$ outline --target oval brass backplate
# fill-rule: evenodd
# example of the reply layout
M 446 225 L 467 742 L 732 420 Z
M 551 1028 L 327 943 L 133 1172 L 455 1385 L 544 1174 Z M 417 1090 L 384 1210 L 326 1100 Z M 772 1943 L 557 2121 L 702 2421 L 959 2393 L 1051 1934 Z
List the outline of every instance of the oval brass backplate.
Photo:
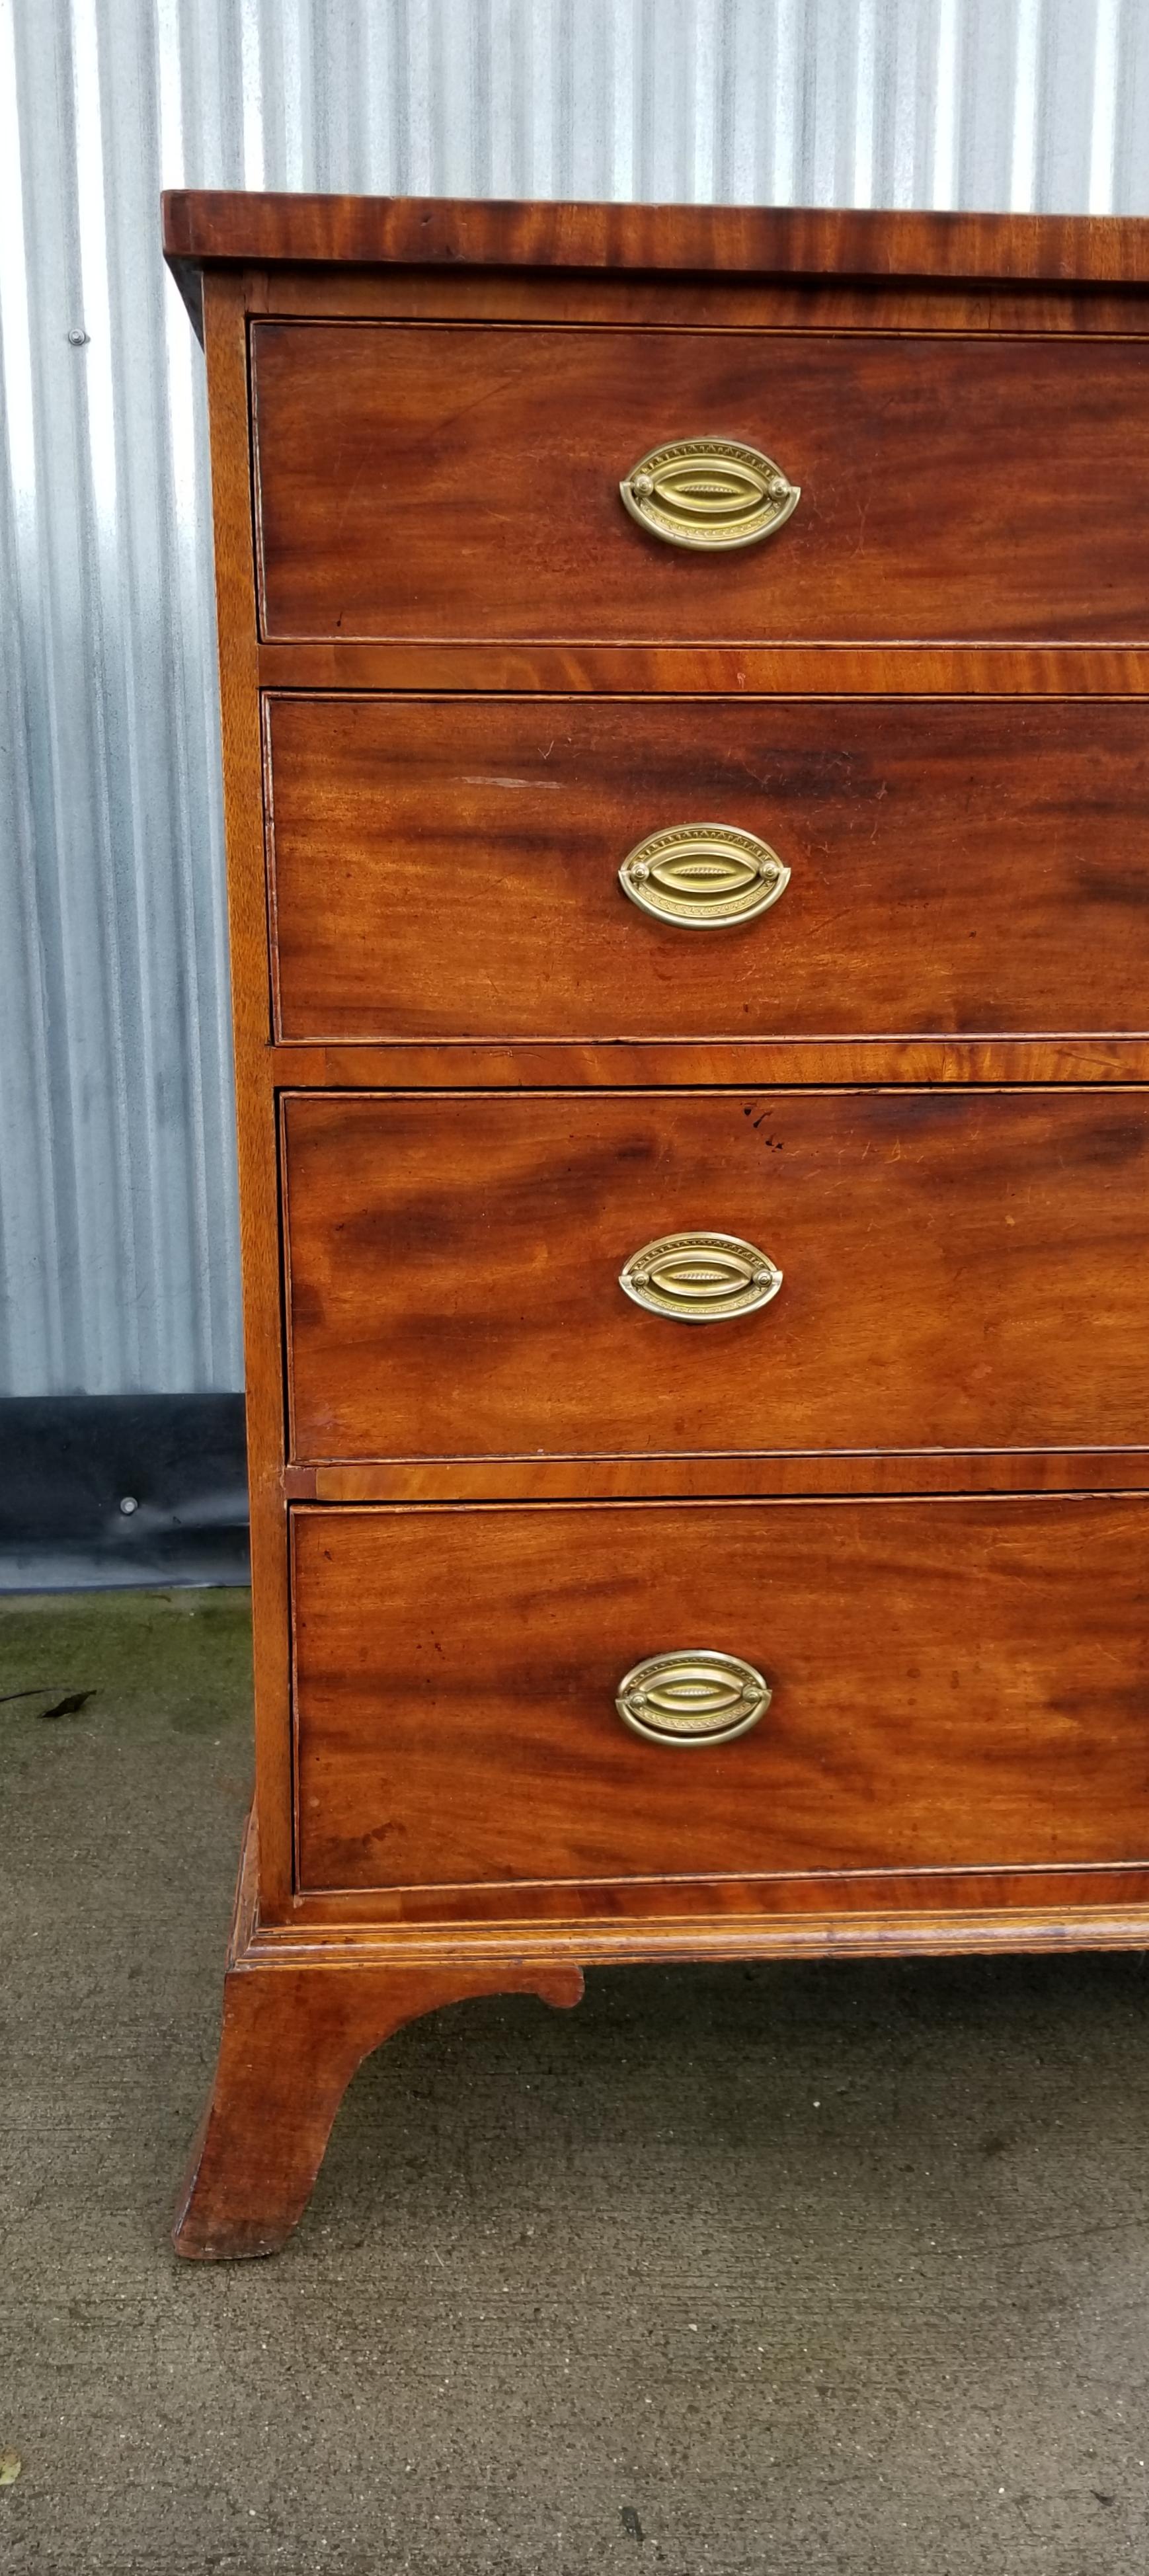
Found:
M 750 1730 L 769 1706 L 772 1693 L 760 1671 L 738 1657 L 711 1650 L 685 1650 L 648 1657 L 630 1670 L 617 1687 L 616 1707 L 626 1726 L 651 1741 L 682 1746 L 728 1742 Z
M 723 928 L 753 919 L 776 903 L 789 883 L 791 871 L 762 839 L 736 827 L 714 823 L 689 823 L 666 827 L 649 835 L 629 852 L 618 871 L 622 891 L 639 907 L 656 918 L 692 929 Z
M 619 1276 L 619 1284 L 633 1301 L 653 1313 L 694 1324 L 722 1321 L 754 1312 L 774 1299 L 782 1284 L 783 1272 L 763 1253 L 737 1237 L 711 1232 L 694 1231 L 672 1234 L 645 1245 L 628 1260 Z
M 695 549 L 730 549 L 751 545 L 776 532 L 794 512 L 801 493 L 769 456 L 744 443 L 717 437 L 698 437 L 669 442 L 646 453 L 620 484 L 620 496 L 631 517 L 666 542 Z

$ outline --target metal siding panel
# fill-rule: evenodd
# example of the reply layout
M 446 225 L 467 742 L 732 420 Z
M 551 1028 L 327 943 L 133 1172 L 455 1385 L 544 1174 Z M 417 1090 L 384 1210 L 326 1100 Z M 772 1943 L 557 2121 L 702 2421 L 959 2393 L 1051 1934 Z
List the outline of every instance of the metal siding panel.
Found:
M 834 204 L 1149 211 L 1149 13 L 1139 0 L 347 0 L 335 11 L 319 0 L 0 0 L 0 323 L 6 422 L 0 468 L 0 658 L 5 714 L 0 744 L 0 1391 L 37 1392 L 227 1389 L 240 1381 L 240 1330 L 205 416 L 199 356 L 158 252 L 160 184 Z

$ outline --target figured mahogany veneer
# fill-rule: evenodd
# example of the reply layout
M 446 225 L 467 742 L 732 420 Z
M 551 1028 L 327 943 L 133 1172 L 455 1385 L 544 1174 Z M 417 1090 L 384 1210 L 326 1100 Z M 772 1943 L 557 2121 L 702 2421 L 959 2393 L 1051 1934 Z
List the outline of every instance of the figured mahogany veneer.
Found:
M 1149 453 L 1139 425 L 1149 396 L 1149 352 L 1137 341 L 783 334 L 448 325 L 256 323 L 252 335 L 262 632 L 268 637 L 544 639 L 628 642 L 896 640 L 1147 642 L 1149 630 L 1142 566 L 1149 546 Z M 618 484 L 651 447 L 707 431 L 766 451 L 803 493 L 796 513 L 776 535 L 731 557 L 688 557 L 622 517 Z
M 1149 234 L 1140 222 L 177 195 L 166 203 L 166 249 L 205 338 L 211 423 L 245 1302 L 256 1685 L 256 1791 L 227 1969 L 219 2072 L 176 2228 L 181 2252 L 211 2257 L 272 2251 L 302 2211 L 342 2089 L 363 2054 L 410 2015 L 480 1992 L 577 1999 L 581 1962 L 1149 1943 L 1146 1332 L 1149 836 L 1146 790 Z M 617 484 L 660 441 L 703 433 L 763 447 L 803 490 L 795 515 L 763 544 L 721 556 L 662 545 L 623 511 Z M 625 901 L 616 869 L 638 838 L 691 819 L 757 833 L 793 871 L 780 903 L 736 932 L 673 931 Z M 752 1663 L 774 1690 L 758 1726 L 729 1745 L 654 1745 L 623 1727 L 613 1700 L 624 1670 L 653 1653 L 711 1648 Z M 626 1300 L 617 1273 L 646 1240 L 692 1227 L 744 1236 L 783 1268 L 781 1293 L 755 1314 L 692 1330 Z
M 293 272 L 322 263 L 339 273 L 321 282 L 320 311 L 360 272 L 415 269 L 429 297 L 442 269 L 484 272 L 527 269 L 560 291 L 568 269 L 607 272 L 623 287 L 647 272 L 677 280 L 709 271 L 729 294 L 748 276 L 816 292 L 830 279 L 862 280 L 895 299 L 906 283 L 1051 284 L 1080 297 L 1081 287 L 1145 287 L 1145 227 L 1137 221 L 1066 215 L 1018 215 L 536 201 L 504 201 L 180 190 L 164 197 L 164 247 L 169 264 L 198 312 L 200 273 L 218 263 L 250 263 L 259 273 L 247 290 L 257 311 L 260 289 L 294 283 Z M 985 328 L 992 325 L 984 291 Z
M 653 1913 L 665 1878 L 1140 1862 L 1149 1860 L 1149 1501 L 1102 1497 L 1070 1500 L 552 1507 L 295 1512 L 292 1519 L 300 1884 L 314 1890 L 502 1883 L 509 1917 L 518 1880 L 645 1880 Z M 751 1732 L 724 1746 L 652 1746 L 620 1725 L 613 1702 L 620 1678 L 646 1654 L 690 1639 L 752 1662 L 773 1686 L 772 1704 Z
M 288 1040 L 628 1039 L 1144 1029 L 1149 1014 L 1149 920 L 1144 859 L 1149 839 L 1149 712 L 1141 701 L 755 699 L 284 697 L 268 699 L 269 847 L 277 1033 Z M 741 926 L 702 934 L 653 920 L 619 897 L 619 862 L 650 830 L 693 817 L 725 821 L 768 842 L 791 870 L 791 885 L 770 912 Z
M 1033 1089 L 912 1091 L 479 1095 L 291 1095 L 283 1102 L 292 1454 L 299 1459 L 554 1454 L 1059 1446 L 1134 1443 L 1145 1434 L 1144 1320 L 1149 1256 L 1149 1092 Z M 692 1325 L 636 1307 L 617 1284 L 625 1260 L 653 1240 L 697 1228 L 746 1240 L 784 1272 L 771 1304 L 729 1320 Z

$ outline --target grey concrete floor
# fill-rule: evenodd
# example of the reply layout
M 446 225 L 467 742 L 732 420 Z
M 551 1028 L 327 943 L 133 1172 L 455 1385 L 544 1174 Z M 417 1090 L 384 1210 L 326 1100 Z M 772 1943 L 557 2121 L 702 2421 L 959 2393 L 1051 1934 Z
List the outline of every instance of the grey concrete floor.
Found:
M 221 1960 L 248 1776 L 248 1608 L 243 1594 L 184 1593 L 13 1601 L 0 1605 L 0 1689 L 4 1747 L 0 2444 L 23 2468 L 0 2493 L 0 2564 L 9 2576 L 401 2576 L 614 2576 L 832 2576 L 1112 2576 L 1149 2558 L 1149 1984 L 1141 1957 L 620 1972 L 592 1977 L 579 2011 L 558 2015 L 527 1999 L 472 2003 L 408 2029 L 366 2065 L 347 2097 L 307 2220 L 277 2261 L 222 2268 L 179 2265 L 166 2244 L 171 2198 L 213 2059 Z M 42 1712 L 78 1690 L 93 1695 L 70 1715 Z

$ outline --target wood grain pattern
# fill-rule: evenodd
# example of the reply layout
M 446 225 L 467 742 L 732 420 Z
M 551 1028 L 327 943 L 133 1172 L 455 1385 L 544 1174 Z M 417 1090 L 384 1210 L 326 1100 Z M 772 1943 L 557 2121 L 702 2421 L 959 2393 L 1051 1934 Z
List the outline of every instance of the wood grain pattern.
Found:
M 398 1886 L 881 1869 L 1145 1862 L 1149 1841 L 1146 1505 L 1138 1499 L 999 1502 L 615 1507 L 292 1513 L 299 1880 L 301 1888 Z M 703 1645 L 745 1657 L 771 1681 L 773 1703 L 753 1732 L 724 1747 L 667 1748 L 643 1742 L 620 1724 L 613 1701 L 621 1675 L 649 1653 Z
M 1134 340 L 859 337 L 531 327 L 257 323 L 251 329 L 263 634 L 269 637 L 562 639 L 618 642 L 900 640 L 1145 642 L 1149 625 L 1140 566 L 1149 538 L 1149 458 L 1138 426 L 1149 389 L 1149 346 Z M 803 491 L 797 514 L 767 542 L 718 557 L 662 544 L 626 518 L 618 482 L 653 445 L 707 431 L 764 448 Z
M 286 1533 L 282 1476 L 284 1445 L 276 1112 L 268 1065 L 269 1003 L 260 734 L 250 496 L 249 402 L 242 284 L 232 276 L 210 278 L 205 295 L 206 355 L 212 443 L 212 482 L 233 1026 L 235 1058 L 252 1573 L 257 1797 L 262 1823 L 259 1845 L 262 1907 L 274 1920 L 290 1902 L 291 1872 Z
M 514 1964 L 399 1968 L 380 1964 L 312 1966 L 255 1959 L 242 1935 L 233 1940 L 224 1986 L 223 2029 L 214 2081 L 180 2196 L 173 2240 L 177 2254 L 202 2261 L 266 2256 L 280 2250 L 306 2207 L 343 2093 L 362 2059 L 405 2022 L 454 2003 L 493 1992 L 529 1992 L 556 2006 L 579 2001 L 583 1982 L 577 1967 L 516 1968 Z M 245 1929 L 254 1914 L 255 1835 L 248 1836 L 237 1901 L 237 1919 Z
M 423 1461 L 377 1459 L 286 1466 L 283 1491 L 290 1500 L 331 1502 L 530 1501 L 802 1496 L 845 1494 L 880 1497 L 929 1494 L 1131 1492 L 1149 1488 L 1149 1448 L 791 1453 L 708 1456 L 442 1459 Z
M 1143 1434 L 1146 1259 L 1149 1252 L 1149 1094 L 1034 1091 L 928 1092 L 466 1096 L 290 1095 L 284 1107 L 294 1457 L 396 1457 L 1128 1444 Z M 694 1329 L 636 1308 L 616 1284 L 629 1255 L 668 1232 L 709 1229 L 747 1240 L 783 1269 L 782 1292 L 759 1313 Z
M 447 692 L 498 691 L 551 695 L 671 692 L 682 699 L 720 694 L 776 695 L 1045 696 L 1146 695 L 1149 691 L 1149 652 L 1103 645 L 1027 646 L 930 644 L 632 645 L 552 643 L 356 642 L 312 640 L 261 642 L 258 657 L 261 681 L 269 689 Z
M 178 189 L 163 197 L 164 250 L 171 263 L 236 261 L 256 266 L 305 263 L 528 266 L 542 269 L 693 270 L 892 281 L 908 278 L 1138 282 L 1149 278 L 1149 224 L 1131 217 L 898 212 L 285 194 Z
M 906 1039 L 727 1042 L 554 1042 L 395 1044 L 301 1042 L 280 1044 L 268 1053 L 268 1073 L 278 1089 L 443 1089 L 515 1091 L 571 1087 L 599 1090 L 711 1085 L 767 1089 L 832 1085 L 997 1086 L 1023 1083 L 1119 1086 L 1149 1082 L 1149 1039 L 1049 1037 L 1025 1040 Z
M 656 1915 L 649 1888 L 641 1882 L 514 1890 L 512 1911 L 506 1890 L 436 1891 L 432 1899 L 377 1892 L 300 1897 L 293 1926 L 278 1927 L 260 1943 L 261 1956 L 317 1966 L 352 1960 L 410 1968 L 457 1959 L 617 1966 L 628 1963 L 965 1954 L 1149 1947 L 1149 1878 L 1144 1870 L 1097 1870 L 1059 1872 L 863 1874 L 859 1877 L 709 1882 L 663 1881 Z M 587 1911 L 571 1916 L 572 1894 Z
M 1099 1947 L 1132 1941 L 1136 1922 L 1149 1931 L 1149 1872 L 1142 1865 L 1090 1865 L 1080 1868 L 799 1871 L 741 1877 L 676 1876 L 507 1882 L 454 1887 L 309 1890 L 297 1895 L 292 1922 L 268 1932 L 259 1953 L 273 1959 L 331 1961 L 354 1954 L 392 1964 L 442 1964 L 458 1946 L 476 1962 L 511 1953 L 519 1960 L 564 1959 L 624 1965 L 630 1957 L 653 1959 L 832 1955 L 838 1947 L 880 1951 L 1010 1947 L 1089 1946 L 1089 1925 L 1100 1927 Z
M 880 279 L 700 273 L 401 266 L 312 266 L 242 270 L 248 312 L 267 318 L 303 318 L 650 323 L 686 328 L 832 330 L 963 331 L 995 336 L 1065 333 L 1081 336 L 1141 334 L 1149 322 L 1147 285 L 1108 286 L 1071 281 L 999 280 L 990 294 L 975 280 L 891 277 Z
M 542 700 L 277 697 L 267 707 L 278 1033 L 298 1039 L 626 1039 L 1145 1029 L 1149 1005 L 1149 708 L 1128 698 L 1094 703 L 789 700 Z M 650 920 L 624 897 L 619 862 L 649 831 L 686 820 L 720 820 L 766 839 L 793 871 L 782 901 L 756 922 L 706 935 Z

